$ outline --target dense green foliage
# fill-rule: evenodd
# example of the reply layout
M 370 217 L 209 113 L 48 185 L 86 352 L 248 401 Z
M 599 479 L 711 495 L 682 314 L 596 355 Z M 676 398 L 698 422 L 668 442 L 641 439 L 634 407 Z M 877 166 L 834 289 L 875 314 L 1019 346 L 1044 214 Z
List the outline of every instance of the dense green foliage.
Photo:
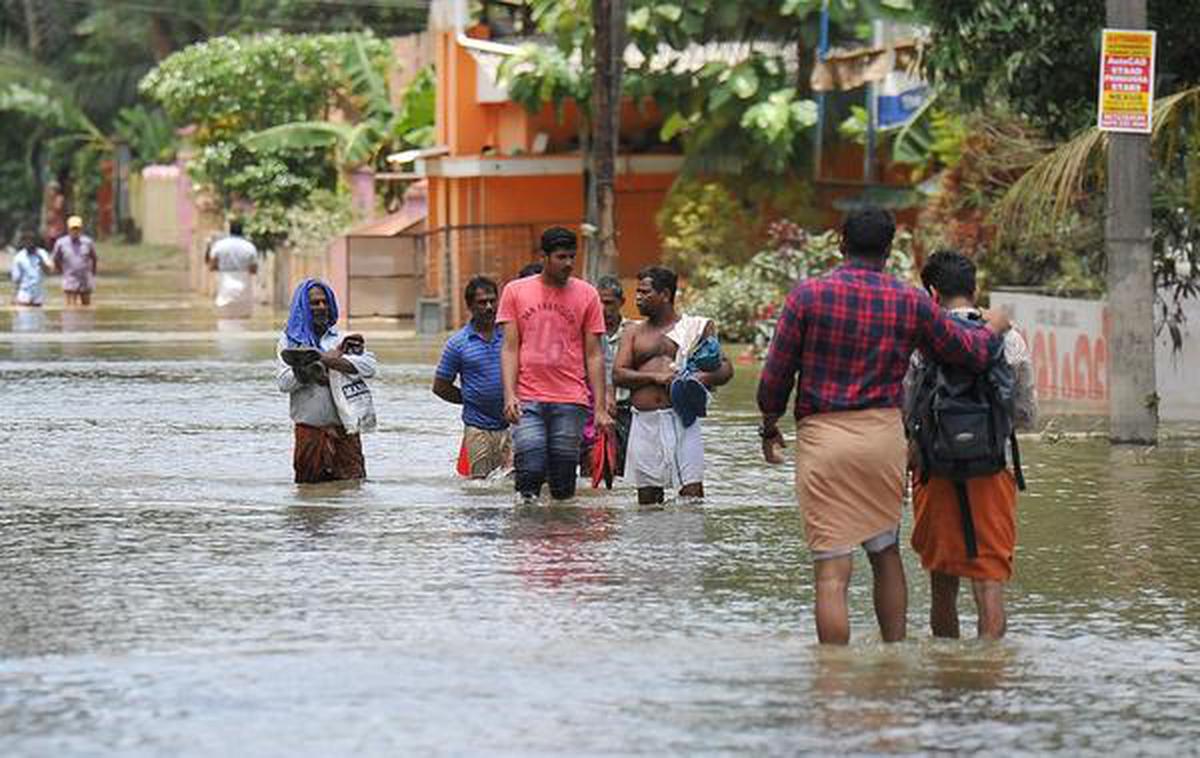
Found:
M 662 236 L 664 261 L 686 279 L 703 271 L 734 263 L 743 263 L 753 251 L 754 218 L 738 200 L 721 182 L 699 180 L 678 183 L 669 194 L 656 216 L 656 222 Z
M 125 108 L 120 111 L 114 124 L 114 130 L 117 137 L 130 146 L 133 162 L 135 167 L 156 163 L 170 163 L 174 161 L 177 147 L 174 125 L 161 109 L 148 107 L 141 104 L 130 108 Z
M 222 37 L 184 49 L 166 59 L 142 81 L 142 90 L 161 105 L 173 122 L 191 126 L 194 151 L 188 166 L 201 188 L 212 193 L 226 210 L 245 203 L 252 211 L 248 226 L 259 243 L 271 248 L 286 239 L 292 226 L 289 216 L 303 208 L 316 213 L 324 206 L 309 201 L 320 191 L 336 191 L 340 170 L 376 161 L 389 145 L 409 146 L 408 138 L 427 139 L 432 120 L 431 76 L 422 75 L 401 108 L 392 107 L 385 79 L 391 52 L 386 42 L 365 34 L 289 35 L 272 33 L 251 37 Z M 336 111 L 341 117 L 337 122 L 328 118 Z
M 1000 100 L 1058 139 L 1094 122 L 1101 28 L 1105 17 L 1105 0 L 1028 0 L 1017 3 L 1001 0 L 977 0 L 973 2 L 946 2 L 942 0 L 922 0 L 918 4 L 922 16 L 933 27 L 933 41 L 927 58 L 929 69 L 941 86 L 955 89 L 967 107 L 988 107 Z M 1200 10 L 1195 3 L 1172 0 L 1148 0 L 1149 27 L 1159 30 L 1157 56 L 1157 92 L 1160 97 L 1200 81 L 1200 55 L 1196 54 L 1195 41 L 1200 38 Z
M 308 0 L 157 0 L 153 2 L 109 2 L 105 0 L 0 0 L 0 113 L 6 126 L 22 127 L 0 141 L 0 175 L 5 178 L 6 197 L 0 200 L 0 239 L 12 232 L 13 208 L 25 215 L 36 212 L 44 182 L 56 180 L 63 184 L 95 184 L 97 178 L 78 176 L 78 170 L 95 165 L 101 156 L 77 157 L 79 149 L 109 155 L 109 139 L 114 133 L 131 144 L 137 164 L 168 158 L 176 148 L 173 131 L 138 94 L 137 83 L 159 62 L 192 44 L 224 35 L 257 34 L 272 30 L 312 33 L 330 31 L 371 29 L 382 36 L 418 32 L 426 22 L 426 3 L 419 0 L 371 3 L 319 2 Z
M 39 200 L 39 191 L 32 174 L 28 169 L 26 157 L 27 143 L 23 138 L 30 126 L 23 118 L 5 114 L 5 129 L 0 130 L 0 185 L 3 189 L 0 193 L 0 247 L 8 243 L 19 227 L 25 224 L 36 225 Z
M 175 123 L 196 125 L 195 142 L 204 145 L 235 139 L 249 132 L 283 123 L 308 119 L 324 114 L 336 104 L 333 93 L 344 88 L 346 78 L 341 64 L 345 48 L 356 38 L 350 34 L 294 35 L 270 33 L 252 37 L 222 37 L 193 45 L 167 58 L 142 80 L 141 90 L 160 104 Z M 379 66 L 386 57 L 386 44 L 370 37 L 368 53 Z
M 332 94 L 343 85 L 340 62 L 345 48 L 351 41 L 351 35 L 285 35 L 273 33 L 256 37 L 222 37 L 192 46 L 168 57 L 142 81 L 141 89 L 160 104 L 175 123 L 195 127 L 191 138 L 197 151 L 189 166 L 198 183 L 211 190 L 227 209 L 239 198 L 254 204 L 287 206 L 297 204 L 320 187 L 332 188 L 337 176 L 329 162 L 321 160 L 322 147 L 252 151 L 241 142 L 250 133 L 289 122 L 308 120 L 324 115 L 335 105 Z M 385 53 L 382 43 L 372 39 L 371 53 L 379 57 Z
M 792 170 L 807 154 L 810 129 L 817 121 L 817 109 L 808 92 L 808 71 L 816 41 L 820 0 L 745 0 L 735 3 L 712 0 L 677 3 L 658 0 L 628 0 L 626 34 L 639 55 L 626 57 L 624 91 L 638 99 L 651 98 L 664 114 L 662 141 L 679 140 L 692 169 L 779 174 Z M 530 0 L 539 32 L 553 40 L 553 46 L 530 44 L 504 66 L 512 97 L 532 110 L 573 99 L 586 111 L 590 95 L 592 70 L 590 3 L 586 0 Z M 867 18 L 886 16 L 911 17 L 910 0 L 841 0 L 830 5 L 835 39 L 864 39 Z
M 253 133 L 242 139 L 245 145 L 255 151 L 333 147 L 337 164 L 343 169 L 380 164 L 389 151 L 428 146 L 432 140 L 435 100 L 435 78 L 430 67 L 418 73 L 398 106 L 393 106 L 384 71 L 371 60 L 366 38 L 356 36 L 345 47 L 343 63 L 353 107 L 360 112 L 354 121 L 308 120 L 285 123 Z

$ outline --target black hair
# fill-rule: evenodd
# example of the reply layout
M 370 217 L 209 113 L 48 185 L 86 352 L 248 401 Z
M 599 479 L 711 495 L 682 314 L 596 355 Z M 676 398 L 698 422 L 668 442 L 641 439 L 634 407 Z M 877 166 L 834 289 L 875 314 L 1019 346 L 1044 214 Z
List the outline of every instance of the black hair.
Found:
M 229 231 L 231 235 L 238 236 L 243 236 L 243 222 L 239 219 L 230 220 L 229 227 Z
M 498 295 L 498 288 L 496 282 L 489 278 L 484 276 L 476 276 L 467 283 L 464 293 L 465 300 L 468 307 L 473 306 L 476 293 L 481 289 L 486 289 Z
M 623 285 L 618 277 L 611 275 L 604 275 L 599 278 L 596 285 L 597 292 L 606 290 L 612 292 L 618 300 L 624 300 L 624 296 Z
M 935 288 L 941 297 L 959 297 L 974 298 L 976 289 L 976 266 L 970 258 L 956 251 L 942 250 L 934 253 L 928 258 L 921 272 L 922 284 L 928 289 Z
M 649 266 L 641 269 L 636 275 L 639 282 L 644 279 L 649 279 L 653 290 L 657 292 L 667 292 L 672 302 L 675 298 L 677 287 L 677 274 L 669 268 L 658 266 Z
M 561 226 L 547 228 L 541 235 L 540 248 L 543 254 L 547 255 L 559 250 L 577 250 L 577 237 L 575 233 Z
M 875 259 L 882 259 L 886 257 L 895 234 L 895 222 L 891 214 L 884 209 L 874 206 L 867 206 L 849 213 L 844 222 L 842 232 L 847 254 L 852 256 Z
M 534 262 L 526 265 L 520 269 L 517 275 L 517 278 L 527 278 L 525 277 L 541 274 L 543 270 L 543 264 L 540 262 Z

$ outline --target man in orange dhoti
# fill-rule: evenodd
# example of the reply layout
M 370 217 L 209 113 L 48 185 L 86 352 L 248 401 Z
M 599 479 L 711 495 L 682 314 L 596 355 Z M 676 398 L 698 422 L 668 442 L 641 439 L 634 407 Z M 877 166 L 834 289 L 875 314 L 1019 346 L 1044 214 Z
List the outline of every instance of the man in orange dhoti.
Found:
M 888 212 L 870 207 L 851 213 L 843 225 L 841 247 L 846 263 L 827 275 L 803 280 L 792 291 L 782 309 L 758 389 L 764 457 L 771 463 L 783 462 L 778 451 L 785 444 L 777 423 L 797 382 L 796 498 L 804 516 L 806 537 L 814 562 L 817 634 L 822 643 L 846 644 L 849 639 L 848 591 L 854 549 L 861 545 L 868 554 L 874 576 L 874 610 L 884 641 L 902 640 L 906 635 L 907 587 L 897 543 L 907 454 L 901 415 L 903 380 L 912 351 L 919 347 L 945 361 L 982 370 L 989 356 L 989 332 L 964 328 L 941 312 L 926 293 L 883 272 L 896 227 Z M 1003 332 L 1008 322 L 1001 317 L 992 327 Z
M 914 476 L 913 492 L 914 516 L 912 543 L 931 579 L 931 628 L 934 636 L 956 638 L 960 635 L 957 602 L 960 578 L 970 578 L 977 609 L 977 636 L 996 640 L 1005 635 L 1007 622 L 1003 601 L 1004 585 L 1011 579 L 1016 542 L 1017 483 L 1011 470 L 1005 469 L 992 474 L 969 478 L 964 483 L 967 498 L 961 500 L 954 481 L 938 476 Z M 976 269 L 973 262 L 958 252 L 942 251 L 932 255 L 921 272 L 924 285 L 941 307 L 959 318 L 980 318 L 981 314 L 975 307 Z M 1036 425 L 1037 407 L 1034 371 L 1027 344 L 1015 329 L 1004 335 L 1003 356 L 1013 370 L 1013 425 L 1020 430 L 1030 430 Z M 917 353 L 905 382 L 906 391 L 911 394 L 922 356 Z M 1010 450 L 1007 460 L 1014 460 Z

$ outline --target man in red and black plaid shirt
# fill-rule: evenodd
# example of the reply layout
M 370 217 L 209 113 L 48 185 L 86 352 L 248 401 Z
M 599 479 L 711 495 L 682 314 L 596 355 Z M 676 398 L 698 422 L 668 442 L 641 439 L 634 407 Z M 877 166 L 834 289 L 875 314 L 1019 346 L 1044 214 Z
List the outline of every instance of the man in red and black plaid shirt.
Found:
M 989 359 L 990 332 L 960 327 L 923 292 L 882 271 L 896 230 L 890 213 L 874 207 L 850 213 L 842 229 L 841 251 L 847 262 L 827 275 L 802 281 L 790 292 L 780 316 L 758 388 L 764 456 L 771 463 L 783 462 L 778 450 L 786 444 L 777 425 L 797 381 L 796 493 L 805 521 L 806 538 L 814 557 L 817 633 L 822 643 L 846 644 L 849 639 L 847 595 L 854 547 L 862 545 L 868 553 L 875 579 L 875 610 L 884 641 L 898 641 L 906 635 L 907 589 L 897 544 L 907 457 L 901 413 L 904 376 L 916 347 L 942 361 L 982 370 Z M 1001 315 L 990 320 L 993 333 L 1007 330 L 1009 321 Z

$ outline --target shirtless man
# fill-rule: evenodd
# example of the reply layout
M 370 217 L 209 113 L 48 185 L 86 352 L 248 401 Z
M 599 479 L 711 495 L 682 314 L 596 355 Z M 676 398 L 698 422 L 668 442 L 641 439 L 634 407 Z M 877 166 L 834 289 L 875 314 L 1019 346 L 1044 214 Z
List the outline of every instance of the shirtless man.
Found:
M 715 326 L 710 319 L 677 314 L 674 303 L 677 285 L 677 275 L 668 268 L 653 266 L 641 269 L 637 276 L 636 304 L 645 321 L 626 325 L 613 368 L 614 384 L 630 389 L 633 412 L 625 471 L 637 488 L 639 504 L 663 503 L 666 488 L 677 489 L 680 497 L 703 497 L 704 452 L 700 421 L 696 419 L 688 426 L 672 406 L 670 386 L 686 363 L 686 357 L 702 339 L 715 335 Z M 733 374 L 732 364 L 722 355 L 719 367 L 712 372 L 697 372 L 692 375 L 707 389 L 728 383 Z

